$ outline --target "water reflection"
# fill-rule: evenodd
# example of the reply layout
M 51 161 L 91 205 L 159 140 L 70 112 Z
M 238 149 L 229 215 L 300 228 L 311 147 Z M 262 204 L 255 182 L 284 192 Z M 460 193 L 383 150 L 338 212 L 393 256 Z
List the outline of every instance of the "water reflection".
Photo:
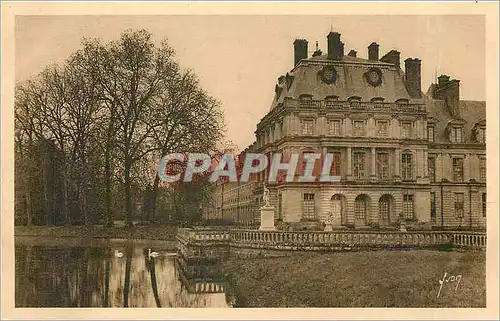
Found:
M 16 307 L 227 307 L 231 306 L 224 279 L 217 276 L 217 271 L 212 269 L 208 275 L 206 267 L 188 265 L 183 260 L 165 255 L 165 251 L 159 251 L 162 255 L 156 258 L 148 258 L 148 248 L 136 245 L 128 245 L 117 250 L 125 254 L 120 258 L 115 256 L 114 251 L 117 247 L 104 248 L 31 246 L 27 245 L 16 245 L 16 290 L 15 297 Z

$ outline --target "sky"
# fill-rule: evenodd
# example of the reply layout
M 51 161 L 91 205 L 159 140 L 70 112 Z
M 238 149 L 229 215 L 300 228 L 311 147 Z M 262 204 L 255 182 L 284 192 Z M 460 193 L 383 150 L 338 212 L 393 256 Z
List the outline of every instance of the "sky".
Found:
M 193 70 L 199 78 L 202 87 L 220 101 L 226 117 L 226 139 L 232 141 L 242 150 L 255 140 L 254 132 L 259 121 L 269 110 L 278 77 L 293 68 L 293 41 L 297 38 L 303 38 L 309 41 L 310 56 L 315 49 L 316 40 L 323 53 L 327 51 L 326 36 L 331 30 L 339 32 L 345 45 L 345 53 L 354 48 L 362 59 L 367 57 L 367 46 L 374 41 L 379 44 L 380 56 L 393 49 L 400 51 L 402 64 L 407 57 L 422 59 L 422 91 L 426 91 L 437 75 L 446 74 L 460 81 L 460 95 L 463 100 L 485 100 L 485 17 L 478 15 L 432 15 L 400 16 L 396 15 L 364 16 L 347 15 L 339 16 L 298 15 L 242 16 L 227 15 L 201 16 L 174 15 L 170 16 L 115 16 L 16 16 L 16 54 L 15 71 L 16 81 L 22 81 L 34 76 L 48 65 L 62 62 L 73 52 L 80 48 L 82 37 L 99 38 L 105 42 L 116 40 L 125 29 L 145 29 L 153 34 L 153 39 L 158 43 L 165 38 L 176 52 L 176 58 L 182 68 Z

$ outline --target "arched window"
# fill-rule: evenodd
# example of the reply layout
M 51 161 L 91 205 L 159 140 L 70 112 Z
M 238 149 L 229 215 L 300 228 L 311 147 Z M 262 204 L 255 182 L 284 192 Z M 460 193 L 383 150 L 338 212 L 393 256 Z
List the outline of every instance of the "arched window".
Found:
M 382 196 L 379 200 L 379 224 L 382 226 L 388 226 L 390 223 L 391 213 L 392 211 L 393 197 L 387 194 Z
M 358 196 L 357 196 L 355 200 L 355 224 L 358 225 L 366 225 L 367 221 L 369 209 L 369 201 L 370 199 L 368 195 L 363 194 Z
M 336 195 L 333 195 L 330 201 L 330 206 L 331 216 L 329 219 L 331 222 L 331 224 L 335 224 L 339 221 L 341 225 L 346 225 L 347 221 L 347 218 L 345 214 L 345 204 L 346 200 L 344 196 L 339 194 L 334 194 Z

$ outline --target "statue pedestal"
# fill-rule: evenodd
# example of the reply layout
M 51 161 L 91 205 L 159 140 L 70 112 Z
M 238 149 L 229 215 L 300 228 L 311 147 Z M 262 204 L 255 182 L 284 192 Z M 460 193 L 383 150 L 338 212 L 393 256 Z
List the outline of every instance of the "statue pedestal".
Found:
M 327 223 L 324 229 L 324 231 L 331 232 L 329 231 L 333 231 L 332 225 L 329 223 Z
M 259 230 L 263 230 L 272 231 L 276 230 L 274 223 L 274 207 L 270 206 L 264 206 L 262 207 L 261 208 L 261 219 L 260 226 Z
M 400 224 L 400 231 L 403 232 L 407 232 L 406 223 L 403 221 L 401 221 Z

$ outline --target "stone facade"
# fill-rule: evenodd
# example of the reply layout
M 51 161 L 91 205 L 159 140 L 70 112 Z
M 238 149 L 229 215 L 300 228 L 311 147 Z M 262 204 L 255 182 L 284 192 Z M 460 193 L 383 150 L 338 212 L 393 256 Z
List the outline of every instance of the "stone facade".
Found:
M 295 65 L 287 74 L 278 78 L 273 102 L 269 111 L 257 125 L 256 141 L 247 151 L 271 154 L 336 153 L 330 174 L 341 176 L 341 181 L 332 183 L 316 182 L 309 183 L 289 182 L 267 183 L 271 192 L 271 205 L 276 207 L 276 220 L 298 228 L 320 228 L 327 222 L 337 228 L 395 227 L 404 219 L 408 225 L 439 229 L 484 229 L 486 225 L 486 185 L 485 102 L 461 101 L 459 95 L 459 82 L 444 75 L 424 94 L 421 90 L 421 60 L 409 58 L 405 60 L 405 71 L 401 70 L 399 52 L 392 50 L 379 60 L 378 45 L 372 43 L 369 48 L 370 59 L 364 59 L 351 55 L 343 56 L 344 44 L 336 32 L 327 36 L 329 53 L 303 57 L 303 50 L 295 49 Z M 267 181 L 268 172 L 256 176 L 256 182 L 227 184 L 218 188 L 214 198 L 220 200 L 225 213 L 232 213 L 227 217 L 245 224 L 256 224 L 263 181 Z M 300 157 L 296 177 L 303 169 Z M 315 173 L 322 165 L 316 164 Z M 221 215 L 212 211 L 212 215 Z

